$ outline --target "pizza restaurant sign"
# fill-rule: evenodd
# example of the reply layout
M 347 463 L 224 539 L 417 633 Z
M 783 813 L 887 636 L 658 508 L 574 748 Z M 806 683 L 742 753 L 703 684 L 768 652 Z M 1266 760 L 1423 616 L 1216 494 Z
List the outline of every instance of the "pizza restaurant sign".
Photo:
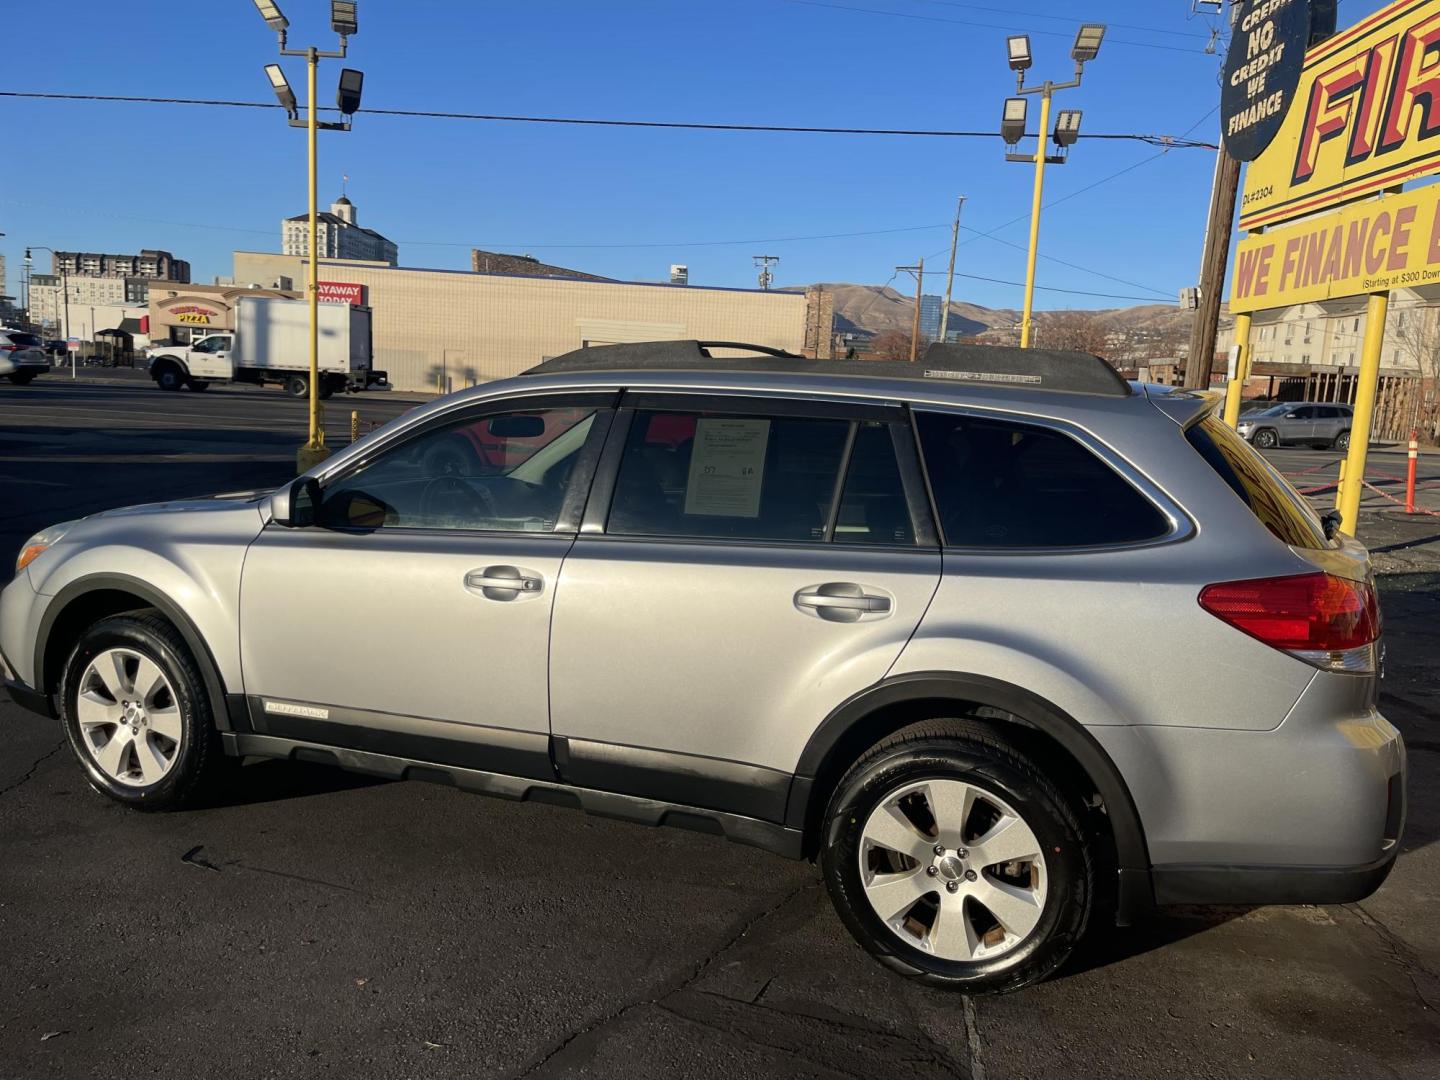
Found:
M 212 310 L 193 305 L 187 305 L 170 308 L 169 313 L 178 324 L 209 325 L 212 319 L 217 317 L 219 313 Z
M 1254 230 L 1315 213 L 1440 171 L 1440 0 L 1398 0 L 1308 52 L 1295 96 L 1272 143 L 1249 167 L 1239 221 L 1241 229 Z

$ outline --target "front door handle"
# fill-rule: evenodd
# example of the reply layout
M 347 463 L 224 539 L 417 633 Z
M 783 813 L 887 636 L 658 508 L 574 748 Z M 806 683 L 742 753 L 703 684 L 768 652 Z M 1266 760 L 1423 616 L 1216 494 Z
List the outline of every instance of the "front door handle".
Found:
M 794 596 L 795 607 L 802 612 L 832 622 L 852 623 L 868 617 L 875 618 L 888 615 L 892 609 L 892 598 L 885 594 L 867 591 L 862 585 L 846 582 L 833 582 L 801 589 Z
M 504 601 L 513 600 L 523 596 L 537 595 L 543 591 L 543 579 L 533 572 L 507 565 L 498 565 L 468 572 L 465 577 L 465 587 L 480 592 L 486 599 Z

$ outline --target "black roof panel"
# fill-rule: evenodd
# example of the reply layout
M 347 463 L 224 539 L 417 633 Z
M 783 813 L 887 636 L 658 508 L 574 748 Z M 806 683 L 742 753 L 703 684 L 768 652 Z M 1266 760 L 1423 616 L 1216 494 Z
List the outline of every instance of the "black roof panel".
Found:
M 911 379 L 1095 394 L 1122 398 L 1131 394 L 1130 386 L 1106 361 L 1085 352 L 984 345 L 931 344 L 920 361 L 866 360 L 812 360 L 771 348 L 738 343 L 683 340 L 606 345 L 584 348 L 547 360 L 524 373 L 528 375 L 606 371 L 683 371 L 760 372 Z M 746 357 L 715 357 L 711 349 L 750 350 L 762 355 Z

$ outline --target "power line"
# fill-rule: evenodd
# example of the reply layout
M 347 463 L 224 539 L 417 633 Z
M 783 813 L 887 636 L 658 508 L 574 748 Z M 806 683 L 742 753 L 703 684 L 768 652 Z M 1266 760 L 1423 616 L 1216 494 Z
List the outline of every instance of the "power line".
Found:
M 639 120 L 490 114 L 404 109 L 365 108 L 358 111 L 366 115 L 430 119 L 647 129 L 917 137 L 1000 139 L 999 131 L 843 127 Z M 31 91 L 0 91 L 0 97 L 41 100 L 82 101 L 140 104 L 202 106 L 256 109 L 281 109 L 276 103 L 213 99 L 119 95 L 79 94 Z M 1084 133 L 1079 138 L 1097 141 L 1134 141 L 1177 148 L 1216 149 L 1213 144 L 1156 134 L 1134 133 Z M 325 108 L 319 111 L 332 112 L 337 110 Z
M 523 250 L 557 249 L 578 250 L 673 248 L 735 246 L 790 243 L 852 238 L 947 229 L 951 226 L 945 223 L 835 233 L 743 239 L 625 243 L 542 243 L 507 241 L 433 241 L 396 238 L 395 243 L 404 245 L 490 249 L 505 248 Z M 93 215 L 184 228 L 205 229 L 259 235 L 273 235 L 272 229 L 257 229 L 206 223 L 174 221 L 106 211 L 82 211 Z M 46 210 L 57 209 L 17 200 L 0 199 L 0 204 Z M 78 212 L 67 208 L 64 213 Z
M 953 8 L 1065 22 L 1073 25 L 1076 21 L 1074 15 L 1060 15 L 1010 8 L 992 7 L 949 0 L 918 0 L 918 2 Z M 1153 26 L 1107 21 L 1107 27 L 1134 30 L 1146 33 L 1164 34 L 1172 36 L 1204 39 L 1208 40 L 1209 34 L 1200 34 L 1190 31 L 1177 30 Z
M 999 24 L 943 18 L 934 16 L 867 8 L 831 3 L 824 0 L 785 0 L 792 4 L 889 17 L 1013 32 L 1014 24 Z M 1206 55 L 1203 49 L 1149 42 L 1133 41 L 1106 37 L 1106 46 L 1122 46 L 1146 48 L 1177 52 L 1200 56 Z M 1045 30 L 1032 30 L 1031 34 L 1072 39 L 1073 33 Z

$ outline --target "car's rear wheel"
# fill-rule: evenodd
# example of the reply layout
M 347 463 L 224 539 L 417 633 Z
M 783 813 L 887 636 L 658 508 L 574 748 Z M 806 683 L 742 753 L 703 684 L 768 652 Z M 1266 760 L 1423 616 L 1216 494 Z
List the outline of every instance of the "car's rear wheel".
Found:
M 871 749 L 845 774 L 832 797 L 825 822 L 820 861 L 832 900 L 851 933 L 876 958 L 901 974 L 972 993 L 1009 992 L 1044 978 L 1064 962 L 1085 931 L 1094 892 L 1092 852 L 1073 808 L 1039 767 L 985 726 L 964 719 L 912 724 Z
M 309 380 L 303 375 L 293 375 L 286 380 L 284 387 L 286 394 L 294 398 L 304 398 L 309 396 Z
M 1338 450 L 1347 451 L 1349 450 L 1351 432 L 1347 430 L 1342 432 L 1334 438 L 1333 447 Z
M 10 382 L 15 385 L 20 386 L 25 386 L 31 383 L 37 375 L 33 372 L 14 372 L 8 376 Z
M 1272 449 L 1278 446 L 1278 437 L 1275 431 L 1271 429 L 1261 429 L 1254 434 L 1252 441 L 1253 445 L 1260 449 Z
M 135 613 L 104 619 L 84 632 L 67 662 L 60 689 L 63 723 L 70 743 L 93 788 L 117 801 L 141 809 L 165 810 L 184 806 L 197 797 L 223 757 L 212 719 L 212 707 L 201 675 L 184 641 L 171 624 L 153 613 Z

